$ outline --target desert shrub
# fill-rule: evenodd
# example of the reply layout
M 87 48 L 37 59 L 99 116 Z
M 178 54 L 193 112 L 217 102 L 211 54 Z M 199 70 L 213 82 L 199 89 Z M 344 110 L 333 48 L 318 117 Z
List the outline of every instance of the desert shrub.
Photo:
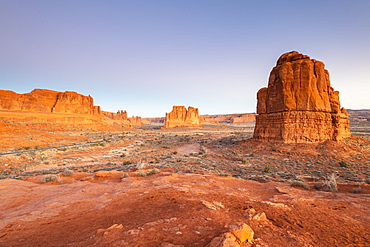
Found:
M 197 154 L 201 155 L 205 154 L 201 151 Z
M 245 159 L 242 159 L 241 163 L 242 161 L 242 164 L 247 164 L 249 162 Z
M 254 157 L 254 154 L 252 153 L 248 156 L 253 157 Z
M 129 161 L 128 161 L 126 161 L 121 164 L 123 165 L 129 165 L 133 163 Z
M 155 174 L 160 173 L 160 170 L 156 168 L 152 169 L 148 174 L 148 175 L 152 175 Z
M 344 168 L 348 167 L 348 165 L 346 161 L 340 161 L 339 163 L 340 167 L 346 167 Z
M 271 169 L 271 168 L 270 164 L 266 164 L 264 168 L 264 172 L 266 172 L 266 173 L 270 171 Z
M 291 182 L 291 186 L 305 188 L 303 189 L 310 190 L 309 185 L 302 181 L 300 181 L 295 180 Z
M 323 185 L 323 187 L 324 191 L 337 192 L 338 190 L 338 188 L 336 180 L 336 176 L 333 172 L 333 174 L 329 175 L 326 179 Z
M 353 188 L 351 192 L 354 193 L 360 193 L 364 190 L 361 189 L 361 187 L 356 187 L 358 188 Z
M 137 173 L 137 176 L 144 177 L 148 176 L 147 175 L 147 173 L 143 171 L 141 171 Z
M 174 151 L 173 154 L 175 155 L 179 152 L 176 151 Z
M 231 175 L 223 172 L 218 175 L 221 176 L 230 177 Z
M 120 177 L 122 178 L 126 178 L 130 176 L 129 175 L 128 173 L 121 173 Z
M 50 174 L 51 173 L 50 170 L 46 169 L 42 170 L 42 173 L 45 174 Z
M 160 162 L 159 158 L 155 158 L 155 163 L 159 163 Z
M 65 170 L 64 168 L 63 175 L 66 176 L 72 176 L 74 173 L 74 171 L 70 170 L 67 168 Z
M 314 184 L 314 187 L 316 190 L 320 190 L 323 186 L 323 184 L 319 182 L 317 182 Z
M 24 150 L 30 150 L 32 148 L 28 146 L 24 148 L 26 149 Z
M 182 162 L 182 160 L 181 159 L 177 159 L 176 162 Z
M 55 175 L 49 174 L 44 176 L 43 176 L 41 180 L 43 183 L 52 182 L 58 181 L 57 180 L 57 176 Z
M 120 157 L 124 158 L 125 156 L 126 158 L 126 154 L 121 154 Z

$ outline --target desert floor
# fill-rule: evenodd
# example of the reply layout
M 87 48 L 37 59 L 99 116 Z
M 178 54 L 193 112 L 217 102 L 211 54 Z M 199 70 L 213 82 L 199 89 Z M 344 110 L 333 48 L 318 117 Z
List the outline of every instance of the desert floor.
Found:
M 194 246 L 206 246 L 214 238 L 227 231 L 228 224 L 242 222 L 249 224 L 255 232 L 255 241 L 240 246 L 369 246 L 370 240 L 370 130 L 365 123 L 352 123 L 352 132 L 354 136 L 339 143 L 331 141 L 318 144 L 277 144 L 252 141 L 253 124 L 237 124 L 222 128 L 207 125 L 203 128 L 164 130 L 155 125 L 117 131 L 94 131 L 81 128 L 68 129 L 61 127 L 57 130 L 51 126 L 22 126 L 2 121 L 0 145 L 0 246 L 169 246 L 173 245 Z M 267 217 L 260 217 L 263 212 Z

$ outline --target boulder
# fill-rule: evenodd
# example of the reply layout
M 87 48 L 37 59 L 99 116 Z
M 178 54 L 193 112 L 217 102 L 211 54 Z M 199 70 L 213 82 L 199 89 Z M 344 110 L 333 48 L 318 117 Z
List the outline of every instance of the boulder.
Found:
M 334 140 L 338 141 L 350 135 L 348 115 L 344 108 L 340 108 L 339 93 L 332 88 L 330 84 L 329 72 L 325 68 L 324 63 L 310 58 L 309 56 L 301 54 L 296 51 L 292 51 L 284 54 L 279 58 L 276 65 L 271 71 L 267 88 L 260 89 L 257 94 L 257 109 L 256 124 L 253 138 L 258 140 L 267 141 L 273 141 L 287 143 L 299 143 L 322 142 L 328 140 Z

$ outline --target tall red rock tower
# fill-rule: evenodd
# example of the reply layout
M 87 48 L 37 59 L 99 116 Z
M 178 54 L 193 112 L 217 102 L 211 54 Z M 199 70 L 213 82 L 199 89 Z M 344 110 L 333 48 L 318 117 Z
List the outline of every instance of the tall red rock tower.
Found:
M 186 127 L 200 127 L 200 120 L 198 108 L 191 107 L 189 106 L 187 110 L 184 106 L 173 106 L 173 108 L 171 112 L 170 113 L 166 113 L 165 124 L 165 128 Z
M 338 141 L 350 135 L 348 115 L 345 109 L 340 107 L 339 96 L 339 92 L 334 90 L 330 85 L 329 73 L 325 68 L 324 63 L 310 58 L 309 56 L 301 54 L 296 51 L 292 51 L 284 54 L 278 59 L 277 64 L 271 71 L 267 88 L 261 88 L 257 94 L 257 109 L 256 124 L 253 138 L 258 140 L 267 141 L 273 141 L 287 143 L 313 143 L 322 142 L 326 140 L 333 140 Z

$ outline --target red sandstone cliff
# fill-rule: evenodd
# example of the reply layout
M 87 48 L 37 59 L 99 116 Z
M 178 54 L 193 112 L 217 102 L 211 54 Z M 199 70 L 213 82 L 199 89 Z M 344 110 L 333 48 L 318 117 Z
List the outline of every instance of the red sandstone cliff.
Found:
M 310 58 L 309 56 L 293 51 L 282 55 L 278 60 L 276 66 L 272 69 L 269 79 L 268 87 L 260 89 L 257 94 L 257 110 L 256 125 L 253 138 L 268 141 L 281 141 L 287 143 L 321 142 L 327 140 L 339 140 L 350 135 L 348 115 L 344 108 L 340 108 L 339 93 L 330 86 L 329 72 L 324 67 L 324 63 Z
M 18 94 L 12 91 L 6 90 L 0 90 L 0 110 L 15 111 L 41 112 L 48 113 L 55 113 L 78 114 L 101 115 L 100 106 L 94 106 L 92 97 L 79 94 L 75 92 L 65 91 L 67 92 L 60 92 L 43 89 L 36 89 L 31 92 L 24 94 Z
M 173 110 L 169 113 L 166 113 L 165 124 L 165 128 L 186 127 L 200 127 L 200 120 L 198 108 L 191 107 L 189 106 L 187 110 L 184 106 L 173 106 Z

